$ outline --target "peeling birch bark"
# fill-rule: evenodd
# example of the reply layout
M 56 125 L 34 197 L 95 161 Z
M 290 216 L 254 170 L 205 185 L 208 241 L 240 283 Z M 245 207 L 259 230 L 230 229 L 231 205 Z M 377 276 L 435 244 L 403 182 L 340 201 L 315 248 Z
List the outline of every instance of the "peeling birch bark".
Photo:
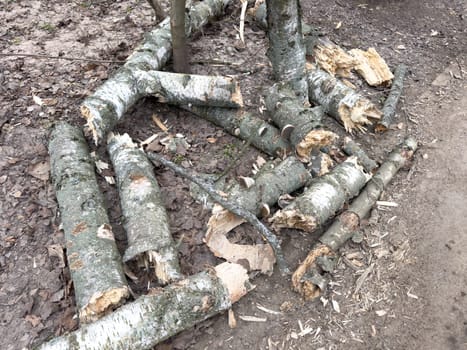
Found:
M 96 143 L 110 131 L 123 117 L 125 112 L 138 100 L 146 96 L 155 96 L 162 102 L 180 105 L 186 104 L 215 106 L 220 107 L 243 107 L 243 102 L 238 82 L 229 77 L 220 77 L 172 73 L 153 70 L 149 71 L 133 68 L 120 69 L 107 84 L 103 84 L 93 95 L 85 99 L 81 107 L 81 113 L 87 121 L 87 125 L 91 130 Z
M 361 75 L 370 86 L 390 85 L 391 81 L 394 77 L 392 73 L 383 58 L 378 54 L 374 48 L 370 48 L 366 51 L 359 49 L 353 49 L 348 52 L 356 59 L 355 69 L 359 75 Z
M 291 148 L 289 143 L 282 138 L 278 129 L 260 118 L 241 109 L 234 109 L 192 106 L 190 107 L 185 106 L 183 108 L 212 123 L 223 128 L 224 130 L 232 135 L 251 143 L 256 148 L 271 156 L 283 156 L 289 152 Z
M 321 69 L 313 69 L 308 71 L 307 79 L 308 77 L 309 95 L 310 101 L 324 107 L 325 111 L 337 120 L 343 124 L 347 132 L 352 132 L 356 130 L 362 131 L 366 130 L 365 126 L 372 124 L 371 118 L 377 120 L 381 118 L 381 113 L 373 103 Z
M 372 174 L 378 165 L 374 160 L 370 158 L 362 148 L 349 137 L 345 137 L 342 148 L 345 153 L 349 156 L 354 156 L 358 158 L 358 160 L 363 166 L 368 173 Z
M 302 195 L 298 197 L 290 204 L 275 214 L 270 221 L 272 222 L 275 229 L 288 228 L 296 228 L 310 233 L 322 225 L 332 216 L 351 198 L 358 194 L 370 177 L 358 163 L 356 157 L 352 157 L 335 167 L 331 172 L 323 176 L 313 180 L 311 184 Z
M 178 254 L 170 232 L 168 217 L 163 202 L 157 181 L 153 173 L 152 166 L 145 153 L 134 144 L 129 135 L 115 135 L 111 133 L 108 139 L 108 151 L 115 171 L 120 197 L 120 201 L 124 218 L 124 225 L 128 240 L 128 245 L 123 258 L 124 262 L 134 259 L 140 259 L 148 266 L 154 269 L 155 274 L 161 284 L 166 284 L 182 278 L 178 260 Z
M 305 50 L 302 33 L 301 14 L 301 10 L 299 0 L 266 0 L 268 29 L 269 48 L 267 54 L 272 64 L 274 77 L 276 81 L 285 81 L 290 83 L 297 94 L 297 98 L 302 102 L 308 100 L 307 94 L 305 74 L 306 64 Z
M 384 104 L 382 112 L 383 114 L 381 121 L 379 121 L 377 125 L 376 130 L 381 132 L 387 130 L 391 124 L 393 124 L 396 113 L 396 107 L 403 90 L 404 80 L 407 70 L 407 66 L 402 64 L 397 66 L 394 73 L 394 79 L 391 88 L 391 90 Z
M 304 186 L 311 178 L 308 171 L 296 157 L 289 157 L 275 166 L 268 167 L 257 174 L 251 187 L 245 188 L 237 184 L 228 191 L 228 200 L 258 216 L 262 216 L 267 213 L 269 207 L 275 204 L 282 195 L 290 193 Z M 216 206 L 213 210 L 213 215 L 209 218 L 208 229 L 205 236 L 205 243 L 215 255 L 229 261 L 243 264 L 247 263 L 247 270 L 259 270 L 263 273 L 271 273 L 275 261 L 274 254 L 269 244 L 243 245 L 230 243 L 225 235 L 234 228 L 246 221 L 225 209 Z
M 98 88 L 95 94 L 88 97 L 84 102 L 82 109 L 83 116 L 87 119 L 88 126 L 93 132 L 94 139 L 96 143 L 104 137 L 108 131 L 112 130 L 115 116 L 121 116 L 117 120 L 141 97 L 133 76 L 133 71 L 144 71 L 159 70 L 166 64 L 172 53 L 172 42 L 170 30 L 170 18 L 166 18 L 153 30 L 145 35 L 144 41 L 128 58 L 126 63 L 114 75 Z M 191 7 L 186 18 L 186 34 L 189 36 L 200 29 L 211 19 L 222 14 L 225 8 L 231 0 L 206 0 Z M 108 115 L 114 115 L 110 120 Z
M 52 177 L 61 214 L 62 223 L 65 235 L 67 258 L 74 286 L 76 303 L 78 308 L 80 321 L 84 323 L 96 320 L 121 304 L 129 295 L 129 291 L 124 275 L 119 253 L 116 246 L 114 236 L 106 212 L 102 196 L 95 177 L 94 163 L 90 157 L 87 145 L 80 129 L 63 122 L 56 124 L 50 137 L 49 148 Z
M 320 280 L 319 267 L 323 268 L 322 263 L 336 255 L 337 250 L 346 243 L 360 227 L 361 220 L 368 214 L 379 198 L 382 192 L 402 166 L 404 166 L 413 155 L 417 148 L 417 141 L 410 136 L 399 146 L 394 149 L 379 169 L 360 194 L 352 203 L 346 211 L 339 216 L 325 233 L 320 237 L 319 242 L 315 245 L 306 258 L 299 266 L 292 276 L 292 285 L 294 290 L 298 292 L 307 299 L 311 299 L 318 296 L 323 288 L 316 283 Z
M 133 349 L 137 350 L 152 349 L 156 344 L 221 312 L 230 309 L 233 304 L 254 288 L 249 282 L 246 270 L 238 264 L 224 263 L 217 266 L 210 271 L 197 274 L 161 289 L 151 291 L 148 295 L 139 297 L 136 301 L 127 304 L 98 321 L 83 327 L 71 333 L 61 336 L 41 345 L 38 349 L 43 350 L 67 349 L 72 350 Z

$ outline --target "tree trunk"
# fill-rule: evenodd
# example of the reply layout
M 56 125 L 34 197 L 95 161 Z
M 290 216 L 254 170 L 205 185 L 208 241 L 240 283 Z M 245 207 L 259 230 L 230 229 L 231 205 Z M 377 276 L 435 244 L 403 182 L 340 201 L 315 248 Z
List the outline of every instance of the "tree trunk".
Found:
M 94 321 L 122 303 L 129 295 L 129 291 L 124 275 L 119 253 L 116 246 L 113 234 L 95 176 L 94 164 L 89 154 L 88 147 L 80 129 L 63 122 L 56 125 L 50 137 L 49 148 L 52 177 L 60 210 L 63 227 L 65 234 L 67 258 L 74 286 L 76 303 L 78 308 L 80 322 L 87 322 Z
M 169 222 L 157 181 L 153 173 L 152 165 L 147 158 L 145 153 L 134 144 L 128 134 L 122 135 L 110 135 L 108 142 L 108 151 L 110 155 L 117 179 L 121 205 L 124 218 L 124 225 L 128 239 L 128 246 L 124 255 L 124 261 L 140 258 L 149 266 L 154 268 L 155 274 L 161 284 L 166 284 L 182 278 L 178 260 L 178 253 L 172 238 L 169 227 Z
M 173 49 L 173 67 L 175 72 L 182 73 L 189 73 L 189 68 L 188 51 L 186 42 L 185 27 L 185 0 L 171 0 L 170 16 L 171 32 L 172 37 Z
M 211 317 L 220 312 L 228 310 L 232 305 L 251 290 L 246 270 L 238 264 L 223 263 L 215 267 L 212 271 L 200 273 L 161 289 L 151 291 L 148 295 L 139 297 L 136 301 L 125 305 L 102 319 L 79 329 L 73 332 L 54 339 L 40 346 L 38 350 L 78 350 L 127 349 L 140 350 L 151 349 L 158 343 Z

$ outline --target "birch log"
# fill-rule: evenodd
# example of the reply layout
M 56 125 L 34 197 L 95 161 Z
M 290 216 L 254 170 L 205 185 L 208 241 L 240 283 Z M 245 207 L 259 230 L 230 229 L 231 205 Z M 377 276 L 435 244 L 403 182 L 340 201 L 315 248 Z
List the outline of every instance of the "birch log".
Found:
M 272 64 L 274 77 L 276 81 L 285 81 L 290 83 L 297 94 L 297 98 L 302 102 L 308 100 L 305 75 L 305 68 L 306 60 L 302 32 L 300 0 L 266 0 L 267 14 L 269 48 L 267 54 Z
M 123 258 L 124 262 L 135 258 L 154 269 L 155 274 L 161 284 L 166 284 L 182 278 L 179 265 L 177 251 L 170 232 L 168 217 L 163 202 L 157 181 L 153 173 L 152 166 L 145 154 L 131 139 L 128 134 L 120 135 L 115 135 L 111 133 L 108 142 L 108 150 L 116 174 L 122 210 L 124 217 L 124 225 L 128 239 L 128 245 Z
M 363 166 L 368 173 L 373 173 L 378 166 L 378 164 L 366 154 L 366 152 L 355 142 L 349 137 L 345 137 L 342 148 L 345 153 L 349 156 L 354 156 L 358 158 L 358 160 Z
M 238 264 L 223 263 L 217 266 L 211 271 L 200 273 L 161 289 L 155 290 L 131 303 L 127 304 L 100 320 L 77 330 L 54 339 L 37 348 L 43 350 L 95 350 L 110 349 L 121 350 L 125 349 L 140 350 L 151 349 L 158 343 L 216 314 L 229 309 L 233 304 L 250 291 L 253 287 L 249 282 L 246 270 Z
M 95 93 L 84 101 L 81 107 L 82 114 L 87 120 L 87 124 L 93 132 L 94 139 L 102 137 L 112 130 L 117 123 L 123 118 L 125 112 L 139 99 L 146 96 L 155 96 L 162 102 L 180 105 L 187 104 L 216 106 L 221 107 L 243 107 L 242 97 L 238 82 L 229 77 L 219 77 L 163 72 L 154 70 L 149 71 L 133 68 L 122 69 L 113 76 L 113 81 L 125 85 L 128 90 L 123 96 L 116 91 L 110 91 L 110 86 L 106 84 L 102 85 Z M 119 104 L 120 108 L 113 108 Z
M 403 90 L 404 80 L 407 70 L 407 66 L 401 64 L 395 69 L 394 76 L 390 92 L 384 104 L 382 112 L 383 116 L 381 120 L 377 125 L 377 131 L 384 131 L 388 129 L 391 124 L 393 124 L 396 113 L 396 107 Z
M 136 48 L 132 55 L 128 57 L 127 62 L 92 95 L 85 100 L 81 108 L 83 116 L 87 119 L 87 125 L 92 131 L 96 143 L 105 136 L 107 132 L 111 130 L 115 115 L 120 117 L 141 97 L 133 76 L 133 71 L 142 70 L 142 71 L 159 70 L 166 64 L 172 53 L 172 43 L 170 29 L 170 18 L 166 18 L 153 30 L 146 35 L 142 44 Z M 211 19 L 222 14 L 225 8 L 231 0 L 206 0 L 193 5 L 187 14 L 186 21 L 186 31 L 187 37 L 199 30 Z M 110 118 L 111 124 L 105 121 Z
M 379 198 L 382 192 L 402 166 L 404 166 L 411 157 L 417 148 L 417 141 L 410 136 L 398 147 L 394 149 L 361 193 L 352 203 L 346 211 L 339 216 L 325 233 L 320 237 L 319 242 L 315 245 L 306 258 L 299 266 L 292 276 L 292 281 L 293 289 L 301 294 L 307 299 L 311 299 L 319 295 L 319 290 L 323 288 L 318 286 L 316 281 L 320 281 L 318 267 L 320 261 L 324 261 L 336 254 L 336 251 L 359 229 L 361 220 L 366 216 Z
M 193 106 L 189 107 L 185 106 L 184 108 L 200 117 L 213 123 L 219 126 L 232 135 L 251 143 L 256 148 L 271 156 L 278 156 L 282 157 L 289 152 L 291 148 L 289 143 L 282 138 L 278 129 L 260 118 L 241 109 L 206 107 Z
M 80 129 L 63 122 L 56 125 L 50 137 L 49 148 L 52 177 L 60 210 L 63 227 L 65 234 L 67 258 L 74 286 L 75 296 L 80 322 L 87 322 L 94 321 L 122 303 L 129 296 L 129 290 L 124 276 L 119 253 L 116 246 L 113 234 L 104 205 L 102 196 L 97 184 L 94 171 L 94 164 L 89 154 L 88 147 Z
M 252 181 L 251 187 L 247 187 L 237 184 L 228 191 L 228 200 L 258 216 L 268 216 L 270 211 L 269 207 L 275 204 L 282 195 L 290 193 L 304 186 L 311 178 L 306 168 L 296 157 L 289 157 L 275 165 L 264 166 Z M 214 207 L 213 213 L 208 222 L 208 229 L 205 236 L 205 243 L 215 255 L 231 262 L 248 263 L 248 270 L 261 270 L 264 274 L 272 271 L 275 260 L 271 247 L 267 244 L 244 245 L 231 243 L 225 235 L 234 228 L 246 221 L 225 209 Z
M 308 90 L 310 102 L 323 106 L 326 112 L 343 124 L 346 131 L 351 132 L 356 130 L 365 131 L 367 125 L 371 125 L 373 120 L 377 120 L 381 118 L 381 113 L 373 103 L 350 88 L 337 79 L 321 69 L 314 68 L 308 71 L 307 80 L 308 78 Z
M 324 146 L 327 146 L 336 140 L 338 136 L 332 132 L 321 129 L 321 121 L 324 114 L 323 107 L 305 108 L 301 102 L 296 98 L 296 94 L 285 84 L 280 83 L 274 85 L 269 91 L 265 99 L 265 105 L 270 114 L 272 120 L 281 130 L 281 134 L 285 139 L 289 139 L 291 144 L 295 149 L 297 155 L 303 162 L 309 162 L 311 152 Z
M 331 172 L 314 180 L 301 196 L 296 198 L 293 202 L 275 214 L 270 221 L 276 229 L 285 228 L 293 228 L 311 232 L 322 225 L 342 207 L 346 201 L 358 194 L 370 177 L 358 163 L 356 157 L 350 157 L 344 162 L 335 167 Z

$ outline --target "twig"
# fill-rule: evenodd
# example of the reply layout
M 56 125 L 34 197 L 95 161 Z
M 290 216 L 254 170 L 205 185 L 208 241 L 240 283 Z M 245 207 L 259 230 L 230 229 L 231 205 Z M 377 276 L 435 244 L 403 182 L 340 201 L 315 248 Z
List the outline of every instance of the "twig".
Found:
M 13 53 L 12 53 L 0 53 L 0 57 L 27 57 L 41 59 L 50 59 L 59 60 L 78 61 L 91 62 L 102 63 L 113 63 L 124 64 L 125 62 L 126 61 L 114 60 L 107 60 L 91 59 L 74 57 L 66 56 L 60 56 L 58 55 L 56 56 L 40 54 Z
M 276 256 L 278 266 L 283 276 L 284 275 L 289 275 L 290 271 L 277 238 L 257 217 L 248 211 L 222 198 L 217 192 L 213 185 L 204 181 L 189 171 L 180 167 L 156 153 L 148 153 L 149 159 L 154 162 L 158 162 L 169 168 L 177 174 L 195 183 L 207 193 L 217 203 L 234 214 L 241 217 L 247 221 L 257 229 L 261 233 L 271 246 Z
M 218 182 L 228 174 L 230 173 L 230 172 L 244 155 L 246 153 L 250 146 L 252 141 L 252 137 L 250 137 L 245 143 L 242 147 L 239 153 L 226 169 L 221 173 L 215 181 L 216 183 Z

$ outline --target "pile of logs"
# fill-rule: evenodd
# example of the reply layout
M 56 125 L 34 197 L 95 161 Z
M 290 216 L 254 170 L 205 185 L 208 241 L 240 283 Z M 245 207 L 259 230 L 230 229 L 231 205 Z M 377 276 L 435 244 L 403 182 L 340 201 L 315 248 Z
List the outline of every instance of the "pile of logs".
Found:
M 118 252 L 95 175 L 94 163 L 81 129 L 62 122 L 56 124 L 50 136 L 49 149 L 53 179 L 65 234 L 67 259 L 73 282 L 81 329 L 44 343 L 39 349 L 149 349 L 159 342 L 215 314 L 228 309 L 254 287 L 249 281 L 248 271 L 255 270 L 270 274 L 276 261 L 282 275 L 292 274 L 277 237 L 258 217 L 266 218 L 273 229 L 292 228 L 310 233 L 321 227 L 355 197 L 348 208 L 338 216 L 292 275 L 292 288 L 307 299 L 316 297 L 325 288 L 326 282 L 323 272 L 332 271 L 334 257 L 341 246 L 359 229 L 361 221 L 369 212 L 397 171 L 411 158 L 417 147 L 416 141 L 409 137 L 396 147 L 380 167 L 349 136 L 339 145 L 339 136 L 323 126 L 322 120 L 327 114 L 339 121 L 347 132 L 364 131 L 377 122 L 376 130 L 386 130 L 392 124 L 406 69 L 403 65 L 393 75 L 375 50 L 346 52 L 326 38 L 314 38 L 311 43 L 302 29 L 298 0 L 285 1 L 269 0 L 258 4 L 249 12 L 262 26 L 267 27 L 270 46 L 268 53 L 277 83 L 268 91 L 265 103 L 271 123 L 244 110 L 239 83 L 232 78 L 170 73 L 161 71 L 171 54 L 170 19 L 166 19 L 157 26 L 114 75 L 82 103 L 81 111 L 97 145 L 105 142 L 116 176 L 128 245 L 122 258 Z M 244 177 L 222 194 L 214 184 L 154 153 L 147 152 L 127 135 L 114 134 L 112 130 L 136 101 L 148 95 L 157 97 L 159 101 L 177 105 L 215 124 L 275 159 L 264 163 L 252 177 Z M 212 252 L 227 262 L 187 278 L 180 270 L 177 249 L 171 235 L 167 215 L 151 162 L 171 168 L 177 174 L 197 184 L 215 203 L 205 236 L 205 242 Z M 130 290 L 125 278 L 123 263 L 134 259 L 151 269 L 161 288 L 150 290 L 148 294 L 128 303 Z M 230 0 L 205 0 L 192 6 L 187 13 L 186 35 L 194 33 L 212 18 L 221 15 Z M 371 85 L 392 84 L 392 89 L 382 111 L 343 80 L 353 68 Z M 266 241 L 262 244 L 250 245 L 233 244 L 226 237 L 227 233 L 244 222 L 250 223 Z M 332 152 L 340 147 L 347 156 L 334 157 Z M 302 188 L 301 194 L 295 198 L 289 196 Z M 276 203 L 281 208 L 272 213 Z

